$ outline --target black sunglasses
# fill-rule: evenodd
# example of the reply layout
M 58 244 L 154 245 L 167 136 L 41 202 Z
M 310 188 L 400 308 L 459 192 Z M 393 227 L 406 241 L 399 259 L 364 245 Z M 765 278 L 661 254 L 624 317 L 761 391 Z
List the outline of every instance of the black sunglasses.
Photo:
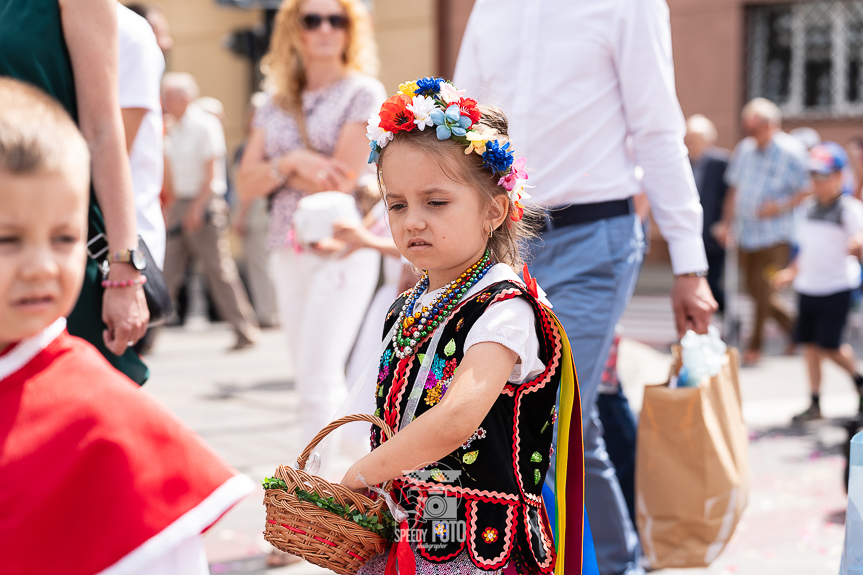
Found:
M 328 15 L 324 15 L 313 13 L 302 15 L 300 21 L 304 29 L 309 30 L 316 30 L 321 26 L 324 20 L 327 20 L 332 28 L 336 30 L 342 30 L 347 28 L 349 21 L 347 16 L 335 14 Z

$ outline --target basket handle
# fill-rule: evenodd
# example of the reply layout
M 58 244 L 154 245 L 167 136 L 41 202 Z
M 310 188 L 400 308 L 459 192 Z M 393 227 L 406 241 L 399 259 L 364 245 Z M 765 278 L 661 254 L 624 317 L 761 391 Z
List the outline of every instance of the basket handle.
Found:
M 303 470 L 313 450 L 326 436 L 339 427 L 345 424 L 353 422 L 364 421 L 371 423 L 379 427 L 385 435 L 386 439 L 390 439 L 394 434 L 391 428 L 383 421 L 374 415 L 362 414 L 355 414 L 342 417 L 333 421 L 323 428 L 310 442 L 297 459 L 297 465 L 299 470 Z

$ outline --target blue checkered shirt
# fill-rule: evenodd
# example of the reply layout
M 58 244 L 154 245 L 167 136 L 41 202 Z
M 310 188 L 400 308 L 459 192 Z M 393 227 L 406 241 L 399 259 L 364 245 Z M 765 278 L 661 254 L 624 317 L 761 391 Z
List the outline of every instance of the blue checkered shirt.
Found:
M 725 175 L 727 184 L 736 188 L 735 231 L 739 246 L 746 251 L 758 250 L 782 243 L 793 243 L 795 239 L 793 215 L 790 211 L 775 217 L 762 219 L 756 213 L 768 199 L 783 204 L 808 185 L 808 174 L 806 160 L 806 151 L 796 139 L 782 132 L 778 132 L 764 150 L 758 149 L 753 138 L 746 138 L 736 146 Z

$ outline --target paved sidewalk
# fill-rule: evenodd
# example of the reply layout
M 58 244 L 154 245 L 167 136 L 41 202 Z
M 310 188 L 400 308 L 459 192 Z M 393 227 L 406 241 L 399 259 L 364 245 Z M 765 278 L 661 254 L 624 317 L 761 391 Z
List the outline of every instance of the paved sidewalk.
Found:
M 790 416 L 806 407 L 807 399 L 802 359 L 798 357 L 769 356 L 757 368 L 746 368 L 741 372 L 744 415 L 751 429 L 750 453 L 752 482 L 748 508 L 727 549 L 708 570 L 677 570 L 682 575 L 698 574 L 721 575 L 824 575 L 837 573 L 843 535 L 844 493 L 842 483 L 842 461 L 840 449 L 845 439 L 840 419 L 853 414 L 857 399 L 847 375 L 830 365 L 825 371 L 823 409 L 828 420 L 801 430 L 788 427 Z M 296 398 L 280 331 L 265 330 L 259 346 L 233 354 L 225 351 L 234 340 L 229 326 L 216 324 L 189 328 L 171 328 L 163 330 L 148 361 L 153 377 L 144 389 L 165 403 L 204 437 L 221 455 L 257 482 L 273 472 L 277 465 L 291 463 L 302 448 L 297 439 Z M 266 570 L 263 563 L 269 548 L 261 536 L 264 523 L 261 488 L 223 518 L 205 537 L 212 574 L 259 573 L 309 575 L 326 572 L 306 563 L 286 568 Z M 619 369 L 628 396 L 636 409 L 640 406 L 643 385 L 665 381 L 671 356 L 642 343 L 625 338 L 620 348 Z M 637 296 L 632 308 L 636 312 L 657 304 Z M 667 328 L 671 310 L 656 315 Z

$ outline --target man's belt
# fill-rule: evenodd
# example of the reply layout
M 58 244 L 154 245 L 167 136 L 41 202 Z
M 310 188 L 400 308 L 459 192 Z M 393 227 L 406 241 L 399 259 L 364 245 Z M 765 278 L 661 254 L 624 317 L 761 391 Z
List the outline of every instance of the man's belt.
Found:
M 574 225 L 594 222 L 600 220 L 615 217 L 629 215 L 634 213 L 633 199 L 631 198 L 584 204 L 575 204 L 559 208 L 550 209 L 540 221 L 537 229 L 539 233 Z

